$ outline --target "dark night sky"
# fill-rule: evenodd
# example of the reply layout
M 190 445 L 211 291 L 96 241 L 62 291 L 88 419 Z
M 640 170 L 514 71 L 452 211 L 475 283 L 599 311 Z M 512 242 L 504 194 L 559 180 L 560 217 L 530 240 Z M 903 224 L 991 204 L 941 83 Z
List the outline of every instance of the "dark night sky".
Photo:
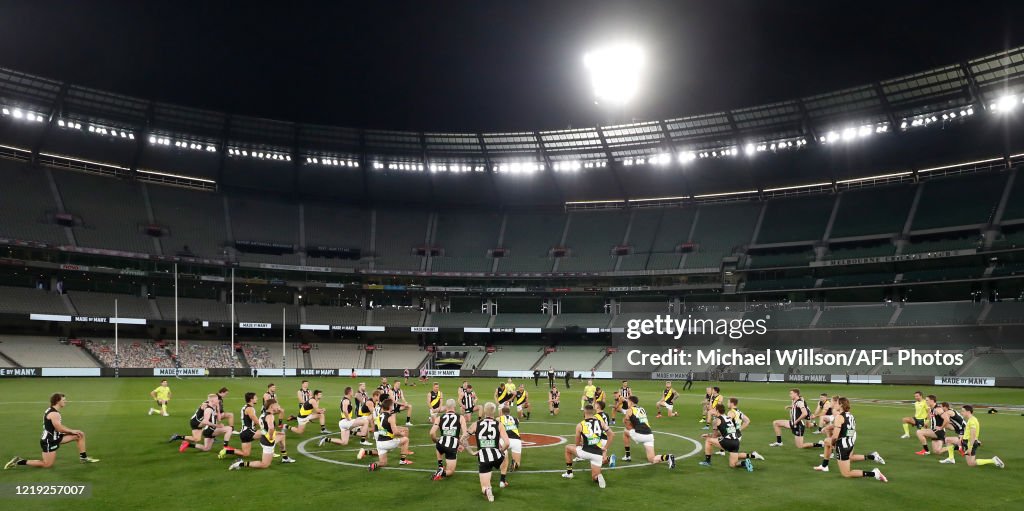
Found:
M 829 1 L 727 0 L 623 2 L 560 0 L 530 1 L 296 2 L 0 0 L 0 65 L 82 85 L 180 104 L 271 118 L 352 126 L 402 129 L 498 131 L 592 125 L 603 119 L 592 103 L 582 67 L 583 52 L 614 35 L 642 42 L 652 63 L 643 100 L 631 107 L 637 119 L 664 118 L 747 106 L 852 86 L 942 65 L 1024 44 L 1024 28 L 1012 20 L 1024 20 L 1024 1 Z

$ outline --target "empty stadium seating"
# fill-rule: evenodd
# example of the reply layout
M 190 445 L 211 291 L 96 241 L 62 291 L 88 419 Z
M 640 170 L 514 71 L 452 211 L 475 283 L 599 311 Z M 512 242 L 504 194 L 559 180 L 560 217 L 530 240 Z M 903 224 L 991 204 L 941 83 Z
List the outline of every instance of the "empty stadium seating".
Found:
M 845 305 L 836 307 L 827 307 L 823 309 L 816 326 L 818 328 L 878 327 L 887 326 L 896 308 L 890 305 Z
M 759 291 L 779 289 L 805 289 L 814 287 L 816 280 L 812 277 L 794 277 L 792 278 L 783 278 L 767 280 L 751 280 L 746 282 L 743 288 L 744 291 Z
M 299 243 L 299 215 L 297 205 L 280 200 L 273 201 L 261 198 L 237 196 L 228 198 L 228 204 L 232 227 L 232 234 L 235 241 L 269 242 L 297 247 Z M 272 255 L 253 253 L 238 253 L 239 260 L 244 261 L 289 264 L 299 264 L 299 258 L 297 254 Z
M 145 226 L 151 223 L 138 184 L 114 178 L 99 178 L 75 172 L 54 170 L 53 174 L 68 212 L 81 218 L 82 223 L 73 229 L 78 246 L 111 249 L 153 255 L 156 251 L 152 238 L 144 233 Z
M 560 245 L 566 219 L 565 214 L 549 213 L 508 213 L 503 244 L 509 251 L 505 257 L 499 259 L 498 272 L 549 272 L 553 266 L 553 260 L 549 254 L 550 249 Z
M 765 253 L 749 256 L 751 260 L 750 267 L 755 268 L 786 267 L 797 266 L 807 266 L 815 257 L 814 251 L 810 249 L 803 250 Z
M 502 346 L 494 352 L 488 355 L 484 365 L 479 369 L 492 370 L 526 370 L 533 367 L 540 359 L 544 354 L 544 348 L 536 346 Z
M 900 185 L 891 187 L 876 188 L 844 192 L 841 196 L 839 205 L 829 238 L 839 238 L 888 233 L 898 233 L 902 231 L 908 215 L 916 189 L 910 186 Z
M 1021 370 L 1024 363 L 1024 351 L 1007 351 L 999 352 L 976 354 L 971 361 L 965 364 L 964 368 L 956 374 L 962 376 L 995 377 L 1019 377 L 1024 375 Z
M 605 357 L 606 352 L 604 348 L 591 346 L 581 347 L 574 347 L 558 346 L 556 351 L 547 355 L 542 362 L 541 367 L 554 367 L 559 370 L 580 371 L 587 371 L 596 368 L 601 359 Z
M 754 313 L 751 317 L 756 319 L 767 316 L 766 325 L 769 330 L 782 329 L 807 328 L 817 313 L 817 309 L 812 307 L 794 308 L 788 309 L 782 309 L 772 310 L 766 313 L 762 312 Z
M 823 277 L 821 287 L 859 286 L 892 284 L 897 276 L 893 273 L 859 273 L 857 274 L 850 274 L 836 275 Z
M 1018 167 L 1014 181 L 1002 218 L 1004 220 L 1024 219 L 1024 179 L 1021 174 L 1020 167 Z
M 58 245 L 67 245 L 68 241 L 63 228 L 57 225 L 53 219 L 53 214 L 57 213 L 57 205 L 43 169 L 33 169 L 24 164 L 0 159 L 0 179 L 4 184 L 0 189 L 0 237 L 9 237 L 15 239 L 38 241 Z
M 363 368 L 366 354 L 366 350 L 360 349 L 355 345 L 347 344 L 318 343 L 310 352 L 311 359 L 315 368 L 333 368 L 345 370 Z
M 428 215 L 424 211 L 384 210 L 377 210 L 376 216 L 375 263 L 375 268 L 407 270 L 421 270 L 424 258 L 413 254 L 414 250 L 418 247 L 426 247 Z
M 867 245 L 853 246 L 846 245 L 830 247 L 829 252 L 823 257 L 827 260 L 836 260 L 849 259 L 892 256 L 895 252 L 896 246 L 887 241 L 880 243 Z
M 700 268 L 719 267 L 721 258 L 732 253 L 740 246 L 749 244 L 760 212 L 761 203 L 739 203 L 735 204 L 706 206 L 701 208 L 695 225 L 692 242 L 697 245 L 696 250 L 688 254 L 684 263 L 684 268 Z
M 620 211 L 609 212 L 575 212 L 570 215 L 570 226 L 566 239 L 566 245 L 570 250 L 570 256 L 561 258 L 558 267 L 558 271 L 577 272 L 610 271 L 614 269 L 616 257 L 611 255 L 612 247 L 623 244 L 626 228 L 629 222 L 629 213 Z
M 30 288 L 10 287 L 0 287 L 0 312 L 29 314 L 34 313 L 54 314 L 65 315 L 72 313 L 65 305 L 61 296 L 50 291 Z
M 563 328 L 573 326 L 584 328 L 607 328 L 611 320 L 611 316 L 599 313 L 564 313 L 556 316 L 551 326 L 555 328 Z
M 161 240 L 164 255 L 175 255 L 179 252 L 184 252 L 185 246 L 195 256 L 205 258 L 223 258 L 228 242 L 227 227 L 222 196 L 211 192 L 202 192 L 157 185 L 146 185 L 156 223 L 166 229 L 166 234 Z
M 434 245 L 443 249 L 444 255 L 431 258 L 431 271 L 438 272 L 455 271 L 488 272 L 492 269 L 493 259 L 487 256 L 487 250 L 497 248 L 501 218 L 501 214 L 477 212 L 442 212 L 437 214 L 437 227 Z
M 305 306 L 306 318 L 306 322 L 310 324 L 343 325 L 360 325 L 365 324 L 365 311 L 362 307 L 352 306 L 339 307 L 317 306 Z
M 383 345 L 378 344 L 372 355 L 369 368 L 374 369 L 407 369 L 414 370 L 419 367 L 426 357 L 427 353 L 416 346 L 394 345 L 391 344 Z
M 307 257 L 307 264 L 318 266 L 347 267 L 363 268 L 367 267 L 370 259 L 366 256 L 370 250 L 370 212 L 366 210 L 316 202 L 305 202 L 304 207 L 305 244 L 306 248 L 322 246 L 346 249 L 359 249 L 362 256 L 359 260 Z
M 237 303 L 235 306 L 236 317 L 238 322 L 251 322 L 281 324 L 283 317 L 288 324 L 293 325 L 298 324 L 298 310 L 294 305 L 278 304 L 255 303 L 249 304 Z M 282 310 L 285 311 L 283 315 Z
M 981 248 L 981 240 L 978 233 L 955 236 L 951 236 L 945 239 L 915 240 L 905 246 L 903 250 L 903 254 L 916 254 L 958 250 L 976 248 Z
M 982 304 L 970 302 L 945 302 L 941 303 L 908 303 L 904 305 L 896 323 L 899 326 L 957 325 L 962 324 L 971 324 L 975 322 L 982 309 Z
M 434 313 L 429 316 L 427 326 L 431 326 L 443 328 L 457 328 L 476 327 L 481 328 L 486 326 L 491 316 L 481 313 Z
M 115 299 L 117 303 L 118 316 L 124 318 L 138 318 L 155 320 L 160 319 L 156 309 L 148 299 L 130 295 L 75 291 L 69 291 L 68 295 L 79 314 L 97 317 L 115 317 Z
M 0 351 L 8 358 L 23 367 L 98 367 L 97 362 L 79 347 L 59 342 L 55 337 L 25 337 L 5 336 L 0 338 Z
M 381 307 L 372 310 L 372 324 L 380 326 L 405 327 L 420 326 L 424 314 L 420 310 L 413 308 L 403 308 Z
M 194 319 L 219 322 L 230 322 L 230 305 L 213 300 L 179 297 L 177 306 L 178 317 L 184 319 Z M 174 297 L 157 297 L 156 303 L 164 319 L 171 320 L 175 319 L 175 308 Z
M 989 311 L 983 322 L 985 324 L 1005 324 L 1012 323 L 1019 324 L 1024 323 L 1024 302 L 992 302 Z
M 830 195 L 821 195 L 787 199 L 772 200 L 767 202 L 764 216 L 758 235 L 757 243 L 772 243 L 819 240 L 822 238 L 833 208 L 835 197 Z
M 912 230 L 929 229 L 943 227 L 986 223 L 993 215 L 1000 199 L 1007 177 L 1004 173 L 983 175 L 935 179 L 926 182 L 913 221 Z
M 531 327 L 535 327 L 540 328 L 545 326 L 550 319 L 549 316 L 542 314 L 516 313 L 500 313 L 494 317 L 493 327 L 499 328 L 520 327 L 524 328 Z

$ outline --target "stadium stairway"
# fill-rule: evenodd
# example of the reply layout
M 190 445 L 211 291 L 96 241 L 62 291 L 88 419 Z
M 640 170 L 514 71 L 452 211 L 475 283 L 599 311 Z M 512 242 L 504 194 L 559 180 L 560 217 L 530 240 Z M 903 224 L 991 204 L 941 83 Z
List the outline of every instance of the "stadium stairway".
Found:
M 0 358 L 3 362 L 2 367 L 15 367 L 20 368 L 22 366 L 1 351 L 0 352 Z
M 85 349 L 84 346 L 80 348 L 82 352 L 86 354 L 90 358 L 95 361 L 98 367 L 109 367 L 101 361 L 90 349 Z
M 65 293 L 61 295 L 61 299 L 67 311 L 72 315 L 77 315 L 78 313 L 70 299 L 69 295 Z
M 530 371 L 535 370 L 539 367 L 541 367 L 544 361 L 548 356 L 549 354 L 546 350 L 541 356 L 529 369 Z
M 303 354 L 303 362 L 306 368 L 314 368 L 310 353 L 308 351 L 304 351 Z
M 374 351 L 367 351 L 366 354 L 363 366 L 364 369 L 368 369 L 372 368 L 372 361 L 374 353 Z
M 244 369 L 250 369 L 251 367 L 244 353 L 244 350 L 236 350 L 236 358 L 238 359 L 240 367 Z

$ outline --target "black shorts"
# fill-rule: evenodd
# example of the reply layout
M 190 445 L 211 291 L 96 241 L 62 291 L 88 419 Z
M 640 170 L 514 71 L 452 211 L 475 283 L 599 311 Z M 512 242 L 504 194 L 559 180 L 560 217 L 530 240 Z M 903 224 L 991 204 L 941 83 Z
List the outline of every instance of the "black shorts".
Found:
M 845 439 L 840 439 L 836 447 L 837 456 L 840 461 L 849 461 L 854 449 L 854 445 L 843 441 Z
M 255 436 L 255 431 L 244 429 L 240 434 L 240 443 L 251 443 Z
M 790 425 L 792 434 L 796 437 L 803 437 L 805 432 L 805 425 L 802 421 L 794 424 L 792 421 Z
M 496 460 L 491 462 L 479 462 L 479 473 L 488 473 L 494 470 L 499 470 L 502 463 L 505 457 L 501 457 Z
M 976 440 L 970 447 L 970 451 L 968 451 L 966 455 L 969 456 L 976 456 L 976 454 L 981 445 L 981 442 Z M 964 439 L 964 443 L 966 443 L 966 439 Z M 966 446 L 963 447 L 966 449 Z
M 720 439 L 719 443 L 724 451 L 731 453 L 739 452 L 740 440 L 736 439 Z
M 559 408 L 559 402 L 556 401 L 551 403 L 552 404 L 552 408 L 557 409 Z
M 914 419 L 916 429 L 921 429 L 925 427 L 925 419 Z
M 936 440 L 939 441 L 945 441 L 945 438 L 946 434 L 945 430 L 933 430 L 936 436 Z
M 191 430 L 196 430 L 201 429 L 200 425 L 200 421 L 199 421 L 194 418 L 193 417 L 190 421 L 190 426 Z
M 453 448 L 442 446 L 439 442 L 434 445 L 438 453 L 444 455 L 445 460 L 456 460 L 458 452 L 457 448 Z
M 56 439 L 41 439 L 40 441 L 41 451 L 44 453 L 54 452 L 58 450 L 61 444 L 62 438 L 63 440 L 63 435 L 61 435 Z
M 207 438 L 214 438 L 215 434 L 215 428 L 207 427 L 202 430 L 202 437 Z

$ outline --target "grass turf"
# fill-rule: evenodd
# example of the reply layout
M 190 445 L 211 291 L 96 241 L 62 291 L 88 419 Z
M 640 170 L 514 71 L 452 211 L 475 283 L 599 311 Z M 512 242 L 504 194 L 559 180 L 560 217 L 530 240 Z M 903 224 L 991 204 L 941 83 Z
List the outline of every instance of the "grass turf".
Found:
M 237 415 L 246 391 L 261 393 L 273 379 L 286 412 L 294 412 L 299 378 L 172 379 L 171 417 L 147 416 L 148 396 L 158 379 L 126 378 L 121 379 L 17 379 L 0 381 L 0 422 L 6 432 L 0 453 L 3 462 L 15 455 L 38 459 L 41 416 L 52 392 L 66 392 L 69 402 L 63 414 L 66 425 L 87 432 L 89 455 L 102 460 L 99 464 L 79 464 L 74 443 L 64 445 L 52 470 L 19 467 L 0 473 L 0 483 L 92 483 L 92 496 L 84 500 L 0 497 L 0 509 L 52 509 L 70 504 L 79 509 L 235 509 L 262 506 L 372 506 L 385 509 L 465 509 L 487 503 L 481 497 L 474 458 L 463 452 L 459 459 L 460 473 L 445 481 L 431 482 L 429 473 L 436 465 L 426 423 L 426 385 L 406 386 L 406 397 L 414 406 L 411 433 L 413 470 L 392 469 L 371 473 L 354 457 L 359 445 L 316 447 L 317 424 L 309 424 L 304 435 L 288 435 L 289 454 L 299 461 L 290 465 L 276 463 L 268 470 L 227 471 L 229 460 L 217 460 L 216 454 L 190 450 L 181 455 L 166 439 L 173 433 L 186 433 L 188 418 L 207 393 L 229 386 L 228 409 Z M 1008 468 L 969 467 L 958 454 L 956 466 L 940 465 L 936 456 L 915 456 L 920 446 L 914 438 L 901 440 L 900 417 L 912 415 L 912 406 L 884 401 L 909 399 L 915 389 L 954 403 L 1024 405 L 1024 390 L 990 388 L 802 385 L 803 394 L 813 403 L 821 392 L 880 402 L 854 402 L 858 428 L 857 453 L 881 452 L 888 464 L 881 466 L 890 483 L 842 478 L 834 461 L 830 474 L 816 473 L 819 450 L 794 448 L 790 432 L 783 432 L 784 447 L 768 448 L 774 437 L 770 421 L 786 418 L 787 385 L 722 382 L 723 395 L 740 397 L 740 408 L 754 421 L 743 436 L 742 451 L 759 450 L 766 458 L 753 473 L 729 468 L 725 457 L 713 456 L 712 468 L 699 467 L 703 451 L 681 459 L 673 472 L 664 465 L 605 470 L 608 488 L 602 491 L 589 481 L 587 463 L 576 464 L 576 480 L 564 481 L 558 474 L 564 467 L 562 445 L 524 449 L 522 472 L 510 474 L 510 488 L 497 489 L 498 473 L 494 474 L 495 509 L 621 509 L 627 501 L 653 509 L 677 508 L 682 505 L 706 508 L 726 503 L 731 508 L 753 509 L 808 508 L 842 502 L 844 509 L 919 508 L 938 501 L 978 509 L 1024 507 L 1024 488 L 1016 476 L 1024 469 L 1023 418 L 1017 410 L 991 415 L 980 413 L 983 445 L 978 457 L 1001 456 Z M 703 430 L 697 420 L 703 382 L 677 400 L 678 417 L 653 419 L 658 453 L 691 454 Z M 562 415 L 548 417 L 545 387 L 526 382 L 535 406 L 532 420 L 522 423 L 521 432 L 571 436 L 580 414 L 578 405 L 582 382 L 562 391 Z M 344 386 L 355 384 L 349 378 L 311 379 L 311 388 L 324 389 L 329 431 L 337 430 L 337 404 Z M 631 384 L 652 417 L 663 382 L 637 381 Z M 497 380 L 471 380 L 482 399 L 493 392 Z M 456 379 L 441 379 L 444 396 L 455 397 Z M 305 450 L 325 460 L 354 464 L 350 466 L 317 460 L 300 453 L 298 447 L 306 439 Z M 612 452 L 622 457 L 621 420 Z M 643 463 L 643 451 L 633 444 L 633 465 Z M 875 469 L 873 462 L 859 462 L 853 468 Z M 372 389 L 377 381 L 359 378 Z M 617 382 L 604 382 L 606 390 L 618 386 Z

